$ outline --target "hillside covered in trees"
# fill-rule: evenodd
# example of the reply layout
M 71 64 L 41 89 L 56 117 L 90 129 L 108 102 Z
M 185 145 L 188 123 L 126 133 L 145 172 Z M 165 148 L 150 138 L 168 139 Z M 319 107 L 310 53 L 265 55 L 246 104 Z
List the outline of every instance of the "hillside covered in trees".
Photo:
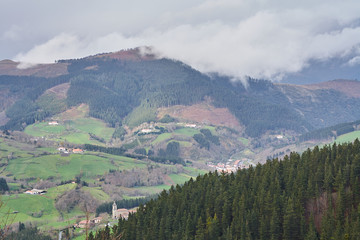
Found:
M 99 232 L 90 234 L 89 239 L 237 239 L 306 239 L 310 240 L 323 239 L 360 239 L 360 140 L 350 143 L 310 149 L 301 154 L 292 153 L 280 161 L 276 159 L 269 161 L 263 165 L 259 165 L 230 174 L 214 173 L 209 173 L 189 181 L 182 186 L 172 187 L 168 192 L 163 191 L 156 200 L 150 200 L 145 206 L 141 205 L 136 213 L 129 216 L 128 220 L 120 219 L 118 224 L 110 231 L 109 226 Z
M 247 78 L 247 84 L 243 85 L 240 81 L 233 81 L 231 77 L 220 76 L 216 74 L 205 75 L 181 62 L 164 58 L 158 59 L 153 56 L 142 56 L 138 48 L 111 54 L 102 54 L 86 58 L 69 60 L 62 60 L 57 63 L 67 67 L 67 71 L 60 76 L 52 77 L 22 76 L 9 76 L 0 74 L 0 122 L 2 129 L 15 130 L 23 130 L 26 126 L 50 117 L 67 108 L 84 103 L 90 106 L 90 116 L 104 120 L 112 127 L 117 127 L 117 132 L 121 132 L 121 125 L 135 126 L 145 122 L 157 120 L 156 112 L 159 107 L 167 107 L 177 105 L 183 105 L 188 106 L 202 102 L 206 99 L 210 99 L 213 106 L 220 108 L 227 108 L 245 128 L 245 134 L 251 137 L 257 137 L 268 131 L 291 130 L 299 134 L 345 122 L 354 121 L 360 119 L 360 98 L 332 89 L 324 88 L 315 88 L 284 84 L 275 84 L 269 81 Z M 47 89 L 64 83 L 68 84 L 69 88 L 64 99 L 45 99 L 43 94 Z M 360 86 L 356 80 L 352 86 Z

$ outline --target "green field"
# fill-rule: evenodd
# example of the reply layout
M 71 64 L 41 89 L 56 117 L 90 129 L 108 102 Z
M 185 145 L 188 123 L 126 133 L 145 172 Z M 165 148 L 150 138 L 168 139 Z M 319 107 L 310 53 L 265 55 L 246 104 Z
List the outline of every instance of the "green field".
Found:
M 181 129 L 176 129 L 174 132 L 177 134 L 185 135 L 191 137 L 196 134 L 200 133 L 200 131 L 196 129 L 192 128 L 179 128 Z
M 75 209 L 70 213 L 59 213 L 55 207 L 54 202 L 58 196 L 65 192 L 75 188 L 78 184 L 67 184 L 48 189 L 46 194 L 42 195 L 31 195 L 22 193 L 10 195 L 2 196 L 1 200 L 3 201 L 5 206 L 0 209 L 0 215 L 3 217 L 10 213 L 9 222 L 35 222 L 40 228 L 45 230 L 47 229 L 54 228 L 59 229 L 74 224 L 76 220 L 76 216 L 83 215 L 85 214 L 79 209 Z
M 192 177 L 186 174 L 170 174 L 169 176 L 174 183 L 175 184 L 182 184 L 187 181 Z
M 103 202 L 108 201 L 110 200 L 110 196 L 103 191 L 98 187 L 83 187 L 82 190 L 91 194 L 94 198 Z
M 208 173 L 208 171 L 206 170 L 199 169 L 191 167 L 184 167 L 185 172 L 186 170 L 187 175 L 191 176 L 196 178 L 198 175 L 202 175 L 206 173 Z
M 191 137 L 193 137 L 193 135 L 200 133 L 200 131 L 196 129 L 192 128 L 178 128 L 180 129 L 176 129 L 174 132 L 170 133 L 163 133 L 158 136 L 152 143 L 153 145 L 158 144 L 162 142 L 167 141 L 171 139 L 176 135 Z M 191 144 L 190 142 L 182 141 L 178 141 L 182 146 L 186 147 L 191 146 Z
M 113 128 L 107 127 L 106 123 L 96 118 L 88 117 L 89 109 L 88 105 L 80 105 L 69 110 L 59 114 L 52 118 L 58 120 L 59 125 L 49 125 L 49 121 L 37 123 L 30 125 L 25 128 L 24 132 L 32 136 L 39 137 L 45 137 L 48 139 L 56 141 L 66 141 L 77 144 L 86 144 L 84 143 L 102 145 L 104 144 L 94 139 L 91 139 L 89 134 L 90 132 L 98 137 L 103 138 L 106 142 L 110 141 L 110 140 L 115 129 Z
M 10 212 L 16 211 L 18 212 L 15 217 L 15 222 L 22 221 L 20 222 L 33 221 L 54 221 L 59 214 L 55 208 L 52 199 L 48 198 L 43 195 L 36 195 L 20 194 L 16 194 L 18 195 L 4 196 L 3 195 L 2 200 L 6 203 L 6 207 L 1 209 L 1 211 L 5 210 L 10 210 Z
M 162 184 L 164 185 L 152 186 L 146 186 L 133 188 L 136 190 L 140 193 L 144 194 L 156 194 L 161 192 L 161 191 L 170 189 L 171 186 L 170 185 Z
M 51 140 L 60 141 L 66 141 L 77 144 L 103 144 L 96 140 L 90 138 L 89 132 L 97 136 L 102 138 L 106 141 L 110 141 L 110 140 L 115 129 L 107 127 L 105 123 L 99 120 L 92 118 L 79 118 L 79 119 L 62 122 L 58 123 L 61 125 L 53 126 L 50 125 L 46 122 L 36 123 L 27 127 L 24 132 L 32 136 L 39 137 L 44 136 Z
M 352 132 L 342 135 L 338 137 L 337 138 L 335 141 L 337 144 L 342 143 L 348 142 L 352 142 L 357 138 L 359 138 L 360 140 L 360 131 L 356 131 Z
M 170 142 L 169 140 L 169 144 L 171 142 L 178 142 L 179 143 L 181 147 L 191 147 L 192 145 L 192 143 L 188 141 L 181 141 L 171 140 Z
M 173 133 L 163 133 L 159 135 L 152 143 L 153 144 L 157 144 L 164 141 L 171 139 L 173 135 L 171 134 Z
M 238 138 L 238 139 L 243 145 L 247 146 L 249 144 L 249 140 L 245 138 L 241 137 Z
M 17 158 L 10 161 L 6 169 L 6 173 L 15 175 L 18 179 L 27 179 L 35 177 L 39 179 L 47 179 L 52 178 L 60 180 L 71 180 L 81 173 L 85 179 L 90 179 L 103 174 L 111 169 L 117 170 L 121 170 L 144 167 L 146 163 L 126 157 L 103 154 L 92 155 L 88 153 L 86 154 L 72 154 L 67 157 L 62 157 L 58 154 L 54 155 L 48 155 L 37 157 Z
M 212 126 L 204 126 L 201 128 L 208 129 L 209 129 L 213 135 L 216 135 L 216 127 Z
M 43 152 L 48 150 L 49 149 L 39 148 L 34 147 L 36 146 L 20 143 L 12 140 L 0 138 L 0 158 L 6 158 L 9 156 L 7 155 L 12 155 L 12 158 L 23 157 L 31 157 L 37 154 L 41 154 Z

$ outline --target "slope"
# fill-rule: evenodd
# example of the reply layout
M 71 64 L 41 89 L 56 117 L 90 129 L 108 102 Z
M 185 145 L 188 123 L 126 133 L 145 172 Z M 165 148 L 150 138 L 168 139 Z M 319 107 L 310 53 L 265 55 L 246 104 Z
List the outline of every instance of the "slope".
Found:
M 354 143 L 340 145 L 326 146 L 321 149 L 317 147 L 302 154 L 292 153 L 282 161 L 274 160 L 247 170 L 241 170 L 234 174 L 209 173 L 189 181 L 183 186 L 172 187 L 168 192 L 163 191 L 157 199 L 149 202 L 144 206 L 140 206 L 136 214 L 129 216 L 128 220 L 120 219 L 118 225 L 113 227 L 111 236 L 115 238 L 119 236 L 123 239 L 260 239 L 356 239 L 360 233 L 360 216 L 358 211 L 360 202 L 359 186 L 360 152 L 360 143 L 357 139 Z M 95 235 L 94 239 L 105 239 L 101 237 L 110 229 L 105 229 Z
M 0 99 L 9 99 L 1 108 L 2 113 L 1 118 L 2 122 L 8 122 L 1 128 L 23 130 L 26 125 L 43 120 L 58 113 L 52 109 L 45 108 L 38 99 L 46 90 L 60 84 L 65 84 L 68 88 L 66 95 L 66 104 L 67 108 L 79 105 L 84 103 L 90 106 L 89 116 L 103 120 L 112 127 L 120 127 L 125 124 L 135 127 L 143 122 L 147 122 L 159 120 L 156 113 L 157 109 L 179 105 L 188 106 L 209 102 L 214 107 L 229 110 L 244 128 L 246 135 L 253 137 L 258 137 L 270 131 L 290 130 L 297 134 L 303 133 L 315 129 L 353 120 L 360 119 L 359 105 L 360 101 L 355 90 L 360 84 L 356 81 L 337 81 L 324 84 L 308 86 L 302 86 L 283 84 L 274 84 L 268 81 L 248 78 L 246 89 L 241 83 L 232 81 L 230 77 L 226 77 L 215 74 L 205 75 L 178 61 L 167 59 L 158 59 L 154 54 L 146 54 L 152 50 L 139 48 L 113 53 L 100 54 L 81 59 L 65 60 L 60 60 L 56 65 L 66 66 L 67 72 L 58 77 L 51 75 L 46 78 L 36 77 L 36 73 L 28 73 L 32 76 L 7 76 L 8 72 L 0 69 Z M 5 60 L 4 64 L 11 64 Z M 51 94 L 50 89 L 46 94 Z

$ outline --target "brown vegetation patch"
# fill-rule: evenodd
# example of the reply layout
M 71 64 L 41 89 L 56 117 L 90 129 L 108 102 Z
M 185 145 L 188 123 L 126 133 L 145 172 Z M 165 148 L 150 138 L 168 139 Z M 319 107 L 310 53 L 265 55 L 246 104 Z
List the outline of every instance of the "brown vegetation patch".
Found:
M 158 109 L 158 118 L 162 118 L 163 116 L 167 114 L 173 117 L 190 121 L 195 122 L 216 125 L 221 126 L 225 126 L 235 128 L 241 128 L 241 125 L 235 116 L 226 108 L 217 108 L 206 102 L 202 103 L 189 106 L 176 105 L 171 107 L 163 108 Z
M 73 107 L 67 110 L 61 114 L 61 119 L 64 120 L 68 120 L 75 119 L 79 118 L 87 116 L 86 115 L 89 111 L 89 106 L 85 104 L 80 104 L 79 106 Z
M 59 99 L 65 99 L 67 96 L 67 92 L 70 87 L 70 83 L 64 83 L 59 85 L 58 85 L 51 88 L 45 91 L 45 94 L 49 94 L 50 93 L 55 94 L 55 96 Z
M 75 208 L 75 207 L 79 207 L 82 211 L 87 212 L 95 212 L 96 208 L 99 204 L 97 200 L 88 193 L 83 191 L 80 189 L 76 189 L 66 192 L 58 197 L 56 200 L 55 206 L 57 210 L 61 212 L 65 212 L 65 211 L 69 212 Z
M 359 98 L 360 98 L 360 82 L 356 80 L 332 80 L 334 81 L 330 81 L 316 84 L 304 85 L 301 87 L 312 90 L 325 89 L 332 89 L 340 92 L 350 97 Z
M 50 77 L 54 77 L 64 75 L 68 73 L 67 68 L 68 64 L 66 63 L 44 64 L 39 64 L 32 66 L 27 67 L 29 68 L 20 68 L 18 67 L 20 63 L 9 60 L 4 60 L 0 61 L 0 75 L 26 76 Z
M 329 206 L 329 199 L 331 195 L 332 200 L 331 202 L 335 203 L 337 199 L 337 195 L 336 192 L 330 194 L 326 193 L 321 194 L 318 198 L 310 199 L 306 204 L 306 208 L 305 206 L 306 212 L 306 219 L 310 221 L 311 214 L 314 218 L 314 220 L 316 228 L 318 232 L 321 232 L 321 222 L 324 215 L 329 208 L 330 207 L 334 208 L 336 206 Z

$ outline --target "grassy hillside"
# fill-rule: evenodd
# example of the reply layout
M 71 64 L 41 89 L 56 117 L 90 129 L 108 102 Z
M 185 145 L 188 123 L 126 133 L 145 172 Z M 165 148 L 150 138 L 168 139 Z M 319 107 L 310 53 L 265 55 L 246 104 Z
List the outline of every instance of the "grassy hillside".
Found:
M 110 170 L 121 170 L 135 168 L 140 168 L 145 166 L 144 163 L 133 159 L 119 156 L 112 156 L 104 154 L 73 154 L 67 157 L 63 157 L 58 154 L 54 155 L 49 155 L 37 157 L 21 158 L 17 158 L 10 161 L 8 166 L 4 172 L 6 174 L 11 174 L 21 179 L 33 179 L 31 178 L 62 180 L 68 180 L 75 179 L 75 176 L 82 174 L 85 179 L 91 179 Z
M 153 194 L 159 193 L 164 189 L 169 189 L 172 184 L 181 184 L 192 177 L 194 178 L 206 172 L 190 166 L 186 167 L 162 164 L 156 164 L 146 161 L 137 160 L 129 157 L 112 155 L 99 152 L 87 152 L 83 154 L 71 154 L 65 157 L 61 156 L 55 147 L 42 147 L 38 145 L 19 142 L 28 139 L 25 135 L 18 135 L 0 136 L 0 177 L 6 178 L 10 189 L 10 193 L 1 197 L 6 206 L 0 209 L 0 215 L 15 212 L 19 212 L 11 215 L 14 222 L 36 223 L 44 231 L 64 228 L 84 219 L 85 213 L 82 205 L 88 202 L 92 202 L 92 209 L 100 203 L 122 198 L 126 199 L 138 197 L 143 197 Z M 47 189 L 47 193 L 41 196 L 24 194 L 25 190 L 33 188 Z M 121 173 L 120 177 L 123 181 L 116 184 L 112 182 L 116 175 Z M 75 198 L 65 205 L 70 198 Z M 51 126 L 43 125 L 44 129 Z M 60 127 L 54 125 L 55 129 Z M 77 183 L 66 183 L 76 181 Z M 91 216 L 95 215 L 91 211 Z
M 56 119 L 59 125 L 49 125 L 49 121 L 32 124 L 25 128 L 24 132 L 32 136 L 39 137 L 45 137 L 48 139 L 58 141 L 66 141 L 71 143 L 80 144 L 93 144 L 102 145 L 106 142 L 110 141 L 115 129 L 107 127 L 106 123 L 98 119 L 88 117 L 89 111 L 89 107 L 83 104 L 78 106 L 77 106 L 70 109 L 57 115 L 53 116 L 53 119 Z M 91 137 L 90 134 L 93 134 L 100 139 L 104 139 L 104 142 L 100 142 L 100 141 Z

